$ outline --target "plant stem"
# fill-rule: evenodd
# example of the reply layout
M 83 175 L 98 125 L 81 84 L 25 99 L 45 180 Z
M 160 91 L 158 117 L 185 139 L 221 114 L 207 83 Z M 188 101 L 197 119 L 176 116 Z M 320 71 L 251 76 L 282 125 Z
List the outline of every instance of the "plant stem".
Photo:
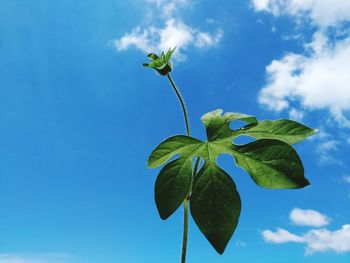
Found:
M 185 263 L 186 261 L 187 244 L 188 234 L 188 204 L 192 187 L 192 183 L 190 189 L 190 190 L 186 198 L 183 203 L 184 205 L 184 216 L 183 235 L 182 246 L 181 263 Z M 184 119 L 186 127 L 186 132 L 189 137 L 190 135 L 190 131 L 188 118 L 187 114 L 187 110 L 183 99 L 179 90 L 175 84 L 170 74 L 168 72 L 167 77 L 170 82 L 172 87 L 180 102 L 182 109 L 184 117 Z M 192 177 L 192 181 L 194 177 L 196 175 L 200 159 L 201 158 L 197 157 Z
M 181 263 L 185 263 L 186 259 L 187 246 L 188 230 L 188 203 L 190 199 L 190 193 L 189 193 L 184 201 L 184 218 L 183 235 L 182 252 L 181 259 Z M 199 163 L 200 159 L 201 158 L 197 157 L 196 160 L 192 177 L 192 181 L 197 172 Z M 191 185 L 190 189 L 192 189 L 192 182 Z
M 186 128 L 187 135 L 190 136 L 190 131 L 188 119 L 186 107 L 183 99 L 178 88 L 176 86 L 170 74 L 168 72 L 167 76 L 170 82 L 172 87 L 178 98 L 182 107 L 182 109 L 184 117 Z
M 188 228 L 188 202 L 187 198 L 186 198 L 183 203 L 184 205 L 184 218 L 183 233 L 182 250 L 181 259 L 181 263 L 185 263 L 186 261 L 187 244 Z

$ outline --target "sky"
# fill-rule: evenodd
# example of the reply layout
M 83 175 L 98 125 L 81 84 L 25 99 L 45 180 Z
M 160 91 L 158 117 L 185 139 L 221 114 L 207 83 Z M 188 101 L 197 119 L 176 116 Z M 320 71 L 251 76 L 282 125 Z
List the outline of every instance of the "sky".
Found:
M 181 90 L 188 107 L 192 136 L 205 140 L 205 130 L 199 118 L 205 113 L 219 108 L 227 112 L 238 112 L 255 115 L 259 120 L 289 118 L 318 129 L 318 134 L 295 146 L 303 161 L 306 176 L 312 185 L 298 190 L 269 190 L 258 187 L 245 172 L 234 165 L 228 156 L 219 156 L 219 163 L 234 179 L 242 200 L 242 210 L 239 224 L 223 255 L 218 255 L 200 232 L 191 218 L 189 224 L 188 263 L 231 262 L 241 263 L 350 262 L 350 168 L 348 163 L 350 152 L 350 6 L 349 0 L 286 0 L 239 0 L 235 1 L 171 0 L 90 0 L 80 1 L 2 0 L 0 12 L 0 263 L 171 263 L 180 261 L 182 226 L 182 208 L 165 221 L 160 219 L 154 201 L 154 183 L 159 169 L 148 169 L 146 163 L 148 155 L 161 141 L 172 135 L 186 133 L 180 106 L 165 78 L 142 66 L 149 52 L 157 53 L 175 46 L 173 77 Z

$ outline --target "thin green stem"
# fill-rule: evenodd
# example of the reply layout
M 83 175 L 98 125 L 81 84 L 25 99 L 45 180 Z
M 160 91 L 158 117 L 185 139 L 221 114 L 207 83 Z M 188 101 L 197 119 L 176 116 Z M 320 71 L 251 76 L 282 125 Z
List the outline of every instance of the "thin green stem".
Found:
M 183 203 L 184 205 L 184 216 L 183 235 L 182 246 L 181 263 L 185 263 L 186 261 L 187 244 L 188 236 L 188 204 L 190 199 L 190 195 L 192 187 L 192 182 L 191 184 L 190 190 L 186 198 Z M 182 109 L 183 112 L 187 135 L 190 136 L 190 131 L 188 118 L 187 111 L 184 101 L 179 90 L 173 80 L 170 74 L 168 72 L 167 77 L 170 82 L 172 87 L 180 102 Z M 193 179 L 197 173 L 199 163 L 200 159 L 198 156 L 195 163 L 193 174 L 192 177 L 192 181 L 194 180 Z
M 185 263 L 186 261 L 187 244 L 188 234 L 188 202 L 187 198 L 186 198 L 183 203 L 184 205 L 184 218 L 183 233 L 182 250 L 181 259 L 181 263 Z
M 179 90 L 176 86 L 169 72 L 167 75 L 167 76 L 171 84 L 171 85 L 179 100 L 181 105 L 184 117 L 186 128 L 187 135 L 190 136 L 190 131 L 188 118 L 187 114 L 187 110 L 183 99 Z

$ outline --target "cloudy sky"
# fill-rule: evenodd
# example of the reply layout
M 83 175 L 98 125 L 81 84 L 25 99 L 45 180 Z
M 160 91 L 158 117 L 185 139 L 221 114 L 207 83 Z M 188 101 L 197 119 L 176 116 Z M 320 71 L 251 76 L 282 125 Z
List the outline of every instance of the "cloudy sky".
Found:
M 169 136 L 185 132 L 180 107 L 165 78 L 143 67 L 148 52 L 158 52 L 176 46 L 173 76 L 188 104 L 191 129 L 194 137 L 204 139 L 205 132 L 199 118 L 205 113 L 218 108 L 228 111 L 255 115 L 259 119 L 291 118 L 320 130 L 317 135 L 295 146 L 304 163 L 305 173 L 312 185 L 300 190 L 268 190 L 257 187 L 243 170 L 237 169 L 228 156 L 220 156 L 219 162 L 233 178 L 241 195 L 243 207 L 239 225 L 224 254 L 218 256 L 190 219 L 188 263 L 239 262 L 260 263 L 331 262 L 344 263 L 350 261 L 350 168 L 349 164 L 350 144 L 350 0 L 244 0 L 230 1 L 176 0 L 24 1 L 2 0 L 0 12 L 0 263 L 98 263 L 102 262 L 147 263 L 179 262 L 182 224 L 181 209 L 165 222 L 159 218 L 154 202 L 153 189 L 157 171 L 146 168 L 147 156 L 158 143 Z

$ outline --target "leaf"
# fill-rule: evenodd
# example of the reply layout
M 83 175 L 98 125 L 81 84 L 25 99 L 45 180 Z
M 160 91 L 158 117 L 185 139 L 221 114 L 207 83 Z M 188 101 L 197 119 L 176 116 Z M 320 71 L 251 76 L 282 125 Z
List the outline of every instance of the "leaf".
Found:
M 317 131 L 297 122 L 290 120 L 284 119 L 279 120 L 271 121 L 268 120 L 262 121 L 256 124 L 247 125 L 238 131 L 236 135 L 244 135 L 252 137 L 258 139 L 264 139 L 266 138 L 271 139 L 275 139 L 283 141 L 289 144 L 295 144 L 316 133 Z
M 254 124 L 258 122 L 256 117 L 238 113 L 226 113 L 222 116 L 223 111 L 220 109 L 217 110 L 213 111 L 203 115 L 201 119 L 204 124 L 206 128 L 208 141 L 228 139 L 231 140 L 235 134 L 230 128 L 229 126 L 232 121 L 237 120 L 243 121 L 249 124 Z
M 153 150 L 148 159 L 148 165 L 151 169 L 157 167 L 161 165 L 173 156 L 177 154 L 182 154 L 185 156 L 190 155 L 187 153 L 191 153 L 203 144 L 203 142 L 188 136 L 181 135 L 177 135 L 168 138 L 157 146 L 155 150 Z
M 180 158 L 176 160 L 169 163 L 163 167 L 158 176 L 155 185 L 155 199 L 157 207 L 160 217 L 164 220 L 168 218 L 182 203 L 186 197 L 190 190 L 192 177 L 191 159 L 184 159 Z
M 170 47 L 169 49 L 165 55 L 165 59 L 166 61 L 170 61 L 170 59 L 172 55 L 176 49 L 176 47 L 172 49 Z
M 255 183 L 262 187 L 274 189 L 289 188 L 301 188 L 309 185 L 309 181 L 304 176 L 304 170 L 300 159 L 295 150 L 288 144 L 277 140 L 262 139 L 242 146 L 236 146 L 232 152 L 238 165 L 247 171 L 251 176 Z
M 202 232 L 219 254 L 223 253 L 227 244 L 231 237 L 238 223 L 241 207 L 241 201 L 235 185 L 230 176 L 216 165 L 204 165 L 196 177 L 194 183 L 190 203 L 190 207 L 191 213 L 196 223 Z
M 180 205 L 190 191 L 192 161 L 194 157 L 199 157 L 204 160 L 204 165 L 194 179 L 190 200 L 191 213 L 197 225 L 218 253 L 222 254 L 226 246 L 234 232 L 238 223 L 241 207 L 240 198 L 234 183 L 227 173 L 216 164 L 217 157 L 221 154 L 228 154 L 234 157 L 238 166 L 246 170 L 257 184 L 263 187 L 276 189 L 285 188 L 300 188 L 310 184 L 304 176 L 304 170 L 300 159 L 296 152 L 288 143 L 294 143 L 312 134 L 314 130 L 298 123 L 285 120 L 276 122 L 268 121 L 259 122 L 255 117 L 238 113 L 226 113 L 222 116 L 223 110 L 217 110 L 205 114 L 202 118 L 207 134 L 207 141 L 204 142 L 188 136 L 180 135 L 170 137 L 157 146 L 148 159 L 148 167 L 157 167 L 176 155 L 180 156 L 169 163 L 161 170 L 156 182 L 156 202 L 161 217 L 166 220 Z M 232 143 L 234 137 L 246 135 L 258 138 L 264 138 L 245 145 L 236 145 Z M 230 128 L 230 123 L 237 120 L 249 123 L 242 128 L 234 130 Z M 292 131 L 285 129 L 283 125 L 288 126 Z
M 156 54 L 152 53 L 150 53 L 146 56 L 152 60 L 155 60 L 159 58 Z

